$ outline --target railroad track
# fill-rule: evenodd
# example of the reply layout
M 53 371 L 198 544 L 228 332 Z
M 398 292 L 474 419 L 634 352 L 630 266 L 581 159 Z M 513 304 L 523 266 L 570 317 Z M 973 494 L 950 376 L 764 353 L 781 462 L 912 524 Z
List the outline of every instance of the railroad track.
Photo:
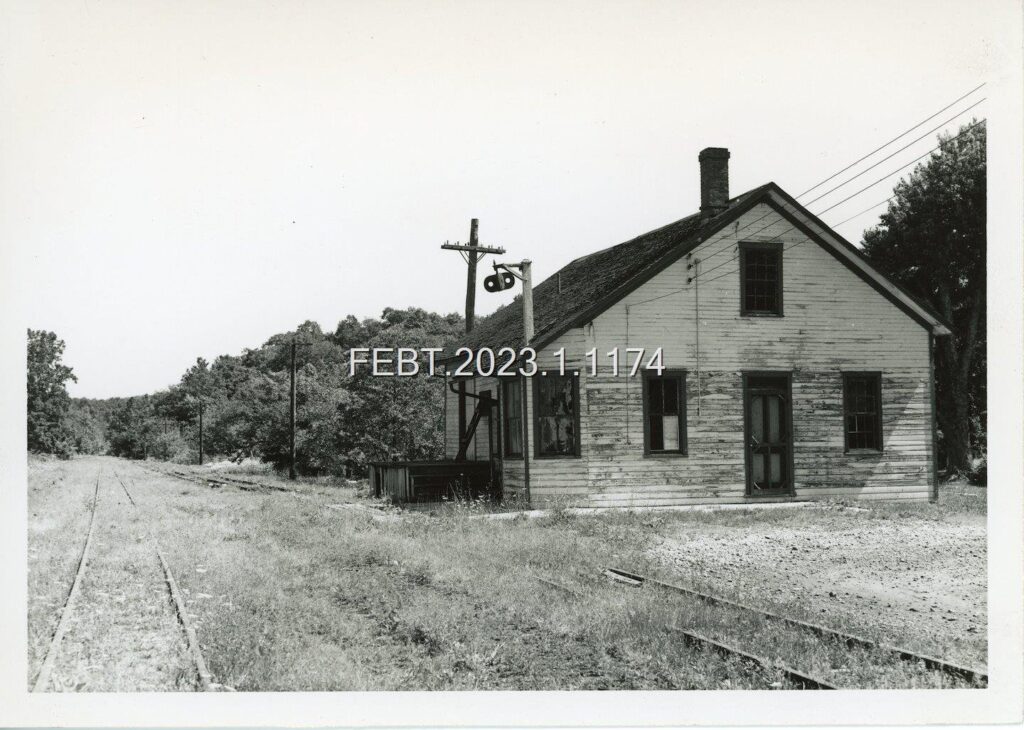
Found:
M 69 592 L 62 607 L 57 627 L 52 636 L 45 656 L 32 688 L 32 692 L 44 692 L 49 686 L 62 642 L 73 615 L 76 601 L 89 561 L 89 552 L 93 539 L 99 502 L 102 472 L 97 474 L 87 535 Z M 152 535 L 148 535 L 156 551 L 179 623 L 185 635 L 199 684 L 204 691 L 231 690 L 228 686 L 215 683 L 202 654 L 196 633 L 187 612 L 185 603 L 166 559 L 158 543 Z M 140 509 L 124 481 L 114 471 L 113 476 L 117 480 L 134 509 Z
M 192 658 L 200 684 L 204 691 L 215 691 L 219 689 L 231 689 L 214 682 L 201 651 L 197 635 L 189 617 L 185 603 L 165 556 L 156 539 L 150 535 L 150 539 L 154 546 L 163 571 L 166 583 L 173 602 L 178 619 L 186 636 L 190 654 Z M 114 476 L 121 486 L 133 508 L 139 509 L 127 486 L 118 474 L 114 471 Z
M 281 492 L 301 496 L 294 490 L 261 482 L 223 475 L 201 475 L 181 470 L 156 468 L 146 465 L 141 466 L 151 472 L 163 476 L 170 476 L 185 481 L 203 486 L 219 487 L 230 486 L 246 491 L 254 491 L 266 493 L 271 492 Z
M 607 566 L 602 570 L 606 576 L 620 583 L 636 586 L 649 584 L 665 590 L 693 597 L 711 605 L 725 606 L 764 617 L 772 621 L 808 632 L 822 638 L 844 644 L 849 648 L 860 648 L 888 654 L 908 663 L 919 665 L 965 682 L 988 686 L 988 676 L 986 672 L 978 669 L 961 666 L 947 661 L 898 647 L 888 645 L 827 627 L 746 605 L 727 599 L 680 586 L 630 571 Z M 723 654 L 733 654 L 755 662 L 764 662 L 761 658 L 748 655 L 734 647 L 716 642 L 710 639 L 677 627 L 673 628 L 683 634 L 688 643 L 705 645 Z M 835 689 L 831 685 L 788 668 L 783 669 L 796 673 L 790 680 L 807 688 L 824 689 Z
M 95 529 L 95 520 L 98 504 L 101 472 L 97 472 L 88 531 L 69 592 L 62 607 L 57 627 L 52 637 L 32 691 L 37 692 L 44 691 L 49 684 L 58 653 L 60 645 L 66 632 L 86 567 L 90 548 Z

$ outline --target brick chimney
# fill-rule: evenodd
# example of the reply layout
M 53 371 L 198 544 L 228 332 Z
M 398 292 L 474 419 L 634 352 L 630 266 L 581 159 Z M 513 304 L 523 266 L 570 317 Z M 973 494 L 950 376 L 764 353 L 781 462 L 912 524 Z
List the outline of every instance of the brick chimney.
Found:
M 728 206 L 729 194 L 728 171 L 728 162 L 730 154 L 727 148 L 708 147 L 699 153 L 701 192 L 701 203 L 700 212 L 707 216 L 714 216 L 724 211 Z

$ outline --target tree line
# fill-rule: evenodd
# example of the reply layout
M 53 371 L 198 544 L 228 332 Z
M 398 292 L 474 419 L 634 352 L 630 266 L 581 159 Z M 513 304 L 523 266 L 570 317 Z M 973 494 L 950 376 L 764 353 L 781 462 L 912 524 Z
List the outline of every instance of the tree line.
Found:
M 260 347 L 235 356 L 221 355 L 211 363 L 201 358 L 183 374 L 178 384 L 149 395 L 98 400 L 69 399 L 62 386 L 29 403 L 29 449 L 57 454 L 104 453 L 136 459 L 153 458 L 192 464 L 198 460 L 199 414 L 202 408 L 204 452 L 214 458 L 258 458 L 285 469 L 290 461 L 289 393 L 292 343 L 296 343 L 296 470 L 302 474 L 361 474 L 369 461 L 393 459 L 428 460 L 443 456 L 443 379 L 422 377 L 372 378 L 365 368 L 349 376 L 347 350 L 356 347 L 433 347 L 446 345 L 464 330 L 464 320 L 457 314 L 441 315 L 414 308 L 402 310 L 387 308 L 380 319 L 347 317 L 331 332 L 323 332 L 316 322 L 305 322 L 294 331 L 273 335 Z M 45 353 L 29 348 L 29 389 L 33 390 L 33 370 L 52 373 L 51 381 L 74 379 L 73 372 L 59 361 L 64 346 L 54 334 L 29 331 L 30 342 L 44 335 L 51 348 Z M 31 436 L 43 403 L 48 414 L 64 411 L 59 430 L 68 437 L 43 440 Z M 50 357 L 50 366 L 33 368 L 33 355 Z

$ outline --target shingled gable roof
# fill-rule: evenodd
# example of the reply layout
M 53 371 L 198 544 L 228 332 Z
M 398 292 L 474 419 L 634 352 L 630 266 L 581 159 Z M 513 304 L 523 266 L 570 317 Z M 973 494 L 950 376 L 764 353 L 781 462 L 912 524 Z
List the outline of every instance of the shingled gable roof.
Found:
M 833 232 L 774 183 L 767 183 L 731 199 L 727 208 L 716 216 L 707 217 L 697 213 L 612 247 L 576 259 L 533 288 L 535 333 L 532 345 L 535 349 L 543 347 L 570 329 L 583 325 L 759 203 L 766 202 L 808 235 L 829 248 L 818 235 L 797 221 L 772 198 L 770 193 L 775 193 L 830 233 L 843 247 L 856 256 L 860 265 L 842 261 L 862 278 L 866 277 L 864 269 L 869 269 L 873 279 L 881 279 L 888 287 L 876 281 L 868 282 L 922 325 L 939 335 L 949 328 L 934 311 L 873 269 L 854 246 Z M 445 353 L 448 357 L 457 347 L 521 348 L 523 336 L 521 295 L 477 323 L 473 330 Z M 557 288 L 561 276 L 561 293 Z

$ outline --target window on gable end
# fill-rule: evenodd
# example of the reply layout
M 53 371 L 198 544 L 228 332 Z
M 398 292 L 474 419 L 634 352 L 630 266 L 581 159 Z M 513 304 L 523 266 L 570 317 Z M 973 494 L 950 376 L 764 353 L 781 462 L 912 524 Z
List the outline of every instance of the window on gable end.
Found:
M 739 244 L 741 316 L 782 316 L 783 312 L 782 246 L 781 242 L 742 242 Z

